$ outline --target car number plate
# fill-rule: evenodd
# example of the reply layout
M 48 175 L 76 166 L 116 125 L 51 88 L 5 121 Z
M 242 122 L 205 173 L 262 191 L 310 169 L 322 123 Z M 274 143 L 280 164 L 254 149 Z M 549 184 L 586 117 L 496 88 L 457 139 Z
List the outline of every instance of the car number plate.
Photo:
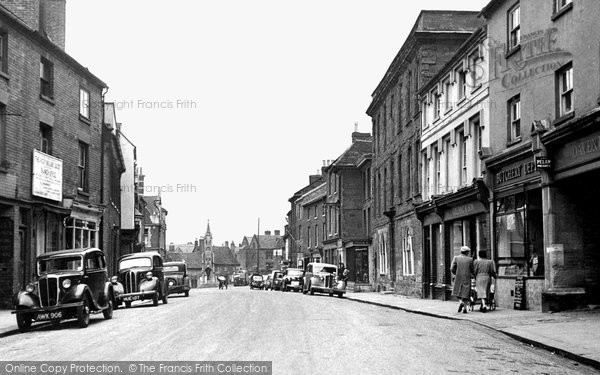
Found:
M 134 295 L 136 296 L 127 296 L 123 297 L 123 301 L 136 301 L 140 299 L 140 296 L 138 295 Z
M 56 311 L 54 312 L 42 312 L 37 314 L 36 319 L 37 321 L 50 320 L 55 319 L 59 319 L 63 317 L 63 315 L 62 311 Z
M 292 281 L 291 284 L 293 286 L 298 286 L 299 284 L 299 282 L 297 281 Z

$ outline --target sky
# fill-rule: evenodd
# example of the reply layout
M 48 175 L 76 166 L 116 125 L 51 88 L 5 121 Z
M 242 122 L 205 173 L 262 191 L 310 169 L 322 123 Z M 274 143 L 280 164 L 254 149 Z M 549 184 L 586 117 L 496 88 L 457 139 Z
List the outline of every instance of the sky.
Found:
M 209 219 L 214 245 L 233 241 L 238 245 L 244 236 L 284 229 L 291 195 L 308 184 L 308 176 L 319 172 L 324 160 L 334 160 L 349 146 L 356 122 L 360 132 L 371 132 L 371 120 L 365 113 L 371 101 L 371 95 L 403 43 L 421 9 L 449 9 L 448 0 L 399 1 L 395 0 L 311 0 L 297 1 L 275 0 L 80 0 L 67 2 L 66 51 L 110 86 L 106 99 L 115 103 L 123 131 L 137 146 L 138 163 L 146 177 L 146 195 L 160 194 L 167 211 L 167 243 L 183 244 L 203 236 Z M 489 0 L 453 0 L 451 9 L 480 11 Z

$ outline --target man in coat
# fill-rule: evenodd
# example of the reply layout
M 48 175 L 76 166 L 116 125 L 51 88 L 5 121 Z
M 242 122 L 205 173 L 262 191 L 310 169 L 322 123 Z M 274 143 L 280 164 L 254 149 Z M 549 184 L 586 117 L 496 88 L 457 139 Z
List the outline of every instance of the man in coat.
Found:
M 451 271 L 453 275 L 455 275 L 453 290 L 452 295 L 457 297 L 460 302 L 458 312 L 467 313 L 467 308 L 471 290 L 471 279 L 474 273 L 474 269 L 473 260 L 470 255 L 470 248 L 466 246 L 462 246 L 460 250 L 461 254 L 453 258 L 451 266 Z

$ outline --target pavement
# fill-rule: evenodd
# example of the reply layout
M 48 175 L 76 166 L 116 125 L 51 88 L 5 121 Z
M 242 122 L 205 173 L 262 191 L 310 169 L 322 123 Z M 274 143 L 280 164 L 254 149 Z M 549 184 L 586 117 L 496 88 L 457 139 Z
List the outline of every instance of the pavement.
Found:
M 361 293 L 348 293 L 344 296 L 350 300 L 438 318 L 467 321 L 486 327 L 525 343 L 548 350 L 552 352 L 596 368 L 600 370 L 600 309 L 577 310 L 553 313 L 543 313 L 539 311 L 500 309 L 483 313 L 478 311 L 479 306 L 465 314 L 457 312 L 458 302 L 422 299 L 414 298 L 388 293 L 363 292 Z
M 600 309 L 581 310 L 553 313 L 544 313 L 537 311 L 502 309 L 482 313 L 476 309 L 465 314 L 457 312 L 457 302 L 420 299 L 386 293 L 364 292 L 360 293 L 347 293 L 344 298 L 359 303 L 364 303 L 444 319 L 469 322 L 483 326 L 528 344 L 546 349 L 552 352 L 596 368 L 600 370 Z M 18 332 L 14 315 L 8 310 L 0 310 L 0 338 L 12 335 Z

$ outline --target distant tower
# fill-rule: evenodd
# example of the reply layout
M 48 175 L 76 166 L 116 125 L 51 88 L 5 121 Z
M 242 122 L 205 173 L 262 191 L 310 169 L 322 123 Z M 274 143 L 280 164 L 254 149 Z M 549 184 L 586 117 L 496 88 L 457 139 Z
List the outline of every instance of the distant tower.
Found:
M 210 223 L 208 220 L 207 225 L 207 227 L 205 235 L 205 247 L 208 251 L 208 249 L 212 249 L 212 236 L 210 228 Z

